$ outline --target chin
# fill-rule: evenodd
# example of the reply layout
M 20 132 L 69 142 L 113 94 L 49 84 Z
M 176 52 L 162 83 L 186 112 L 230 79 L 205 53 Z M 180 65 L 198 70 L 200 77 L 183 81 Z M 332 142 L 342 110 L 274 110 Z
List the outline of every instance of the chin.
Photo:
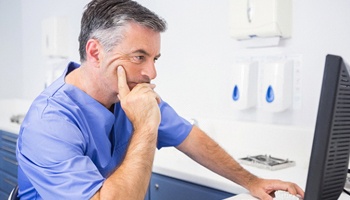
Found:
M 130 90 L 131 90 L 139 83 L 128 83 L 128 86 Z

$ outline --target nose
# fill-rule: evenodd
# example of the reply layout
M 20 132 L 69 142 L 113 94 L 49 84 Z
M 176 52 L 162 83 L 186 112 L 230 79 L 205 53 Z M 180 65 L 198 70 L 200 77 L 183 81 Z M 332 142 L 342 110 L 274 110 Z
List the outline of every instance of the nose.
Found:
M 141 70 L 141 75 L 144 76 L 146 76 L 150 78 L 150 80 L 152 80 L 156 78 L 157 74 L 154 62 L 151 63 L 144 67 L 142 71 Z

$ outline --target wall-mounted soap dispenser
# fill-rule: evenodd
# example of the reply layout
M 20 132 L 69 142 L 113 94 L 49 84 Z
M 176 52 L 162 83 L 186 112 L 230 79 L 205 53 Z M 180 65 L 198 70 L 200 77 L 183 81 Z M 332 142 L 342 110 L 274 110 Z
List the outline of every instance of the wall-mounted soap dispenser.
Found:
M 232 92 L 232 104 L 234 109 L 240 110 L 244 110 L 252 107 L 256 105 L 257 99 L 257 90 L 258 68 L 258 63 L 256 62 L 239 62 L 234 65 L 233 83 Z
M 292 106 L 293 98 L 292 99 L 293 93 L 293 61 L 289 60 L 282 60 L 280 61 L 275 61 L 263 63 L 261 67 L 260 74 L 260 78 L 261 88 L 259 94 L 262 109 L 267 111 L 274 112 L 280 112 L 286 110 Z

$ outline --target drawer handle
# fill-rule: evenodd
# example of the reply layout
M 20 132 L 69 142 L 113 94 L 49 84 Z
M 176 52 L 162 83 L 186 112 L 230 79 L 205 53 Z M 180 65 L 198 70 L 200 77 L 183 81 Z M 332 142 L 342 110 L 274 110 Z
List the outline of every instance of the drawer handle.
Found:
M 9 184 L 13 186 L 11 187 L 15 187 L 17 185 L 15 183 L 10 180 L 5 178 L 4 181 Z
M 8 162 L 10 163 L 18 166 L 18 162 L 3 156 L 3 159 Z
M 16 154 L 16 151 L 14 149 L 6 147 L 1 147 L 1 149 L 13 154 Z
M 15 143 L 17 142 L 17 139 L 7 136 L 2 136 L 2 140 L 3 139 L 10 142 Z

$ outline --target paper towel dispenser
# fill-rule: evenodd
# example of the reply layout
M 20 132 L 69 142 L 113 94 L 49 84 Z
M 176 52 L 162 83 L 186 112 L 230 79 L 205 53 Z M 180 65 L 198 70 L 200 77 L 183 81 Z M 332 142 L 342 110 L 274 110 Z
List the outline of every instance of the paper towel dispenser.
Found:
M 45 56 L 54 57 L 61 57 L 65 58 L 68 57 L 68 34 L 69 36 L 68 27 L 68 20 L 64 17 L 49 17 L 51 18 L 47 18 L 42 21 L 42 47 L 43 53 Z
M 231 36 L 236 39 L 240 40 L 258 37 L 276 37 L 287 38 L 291 37 L 292 25 L 292 0 L 230 0 L 230 28 Z

